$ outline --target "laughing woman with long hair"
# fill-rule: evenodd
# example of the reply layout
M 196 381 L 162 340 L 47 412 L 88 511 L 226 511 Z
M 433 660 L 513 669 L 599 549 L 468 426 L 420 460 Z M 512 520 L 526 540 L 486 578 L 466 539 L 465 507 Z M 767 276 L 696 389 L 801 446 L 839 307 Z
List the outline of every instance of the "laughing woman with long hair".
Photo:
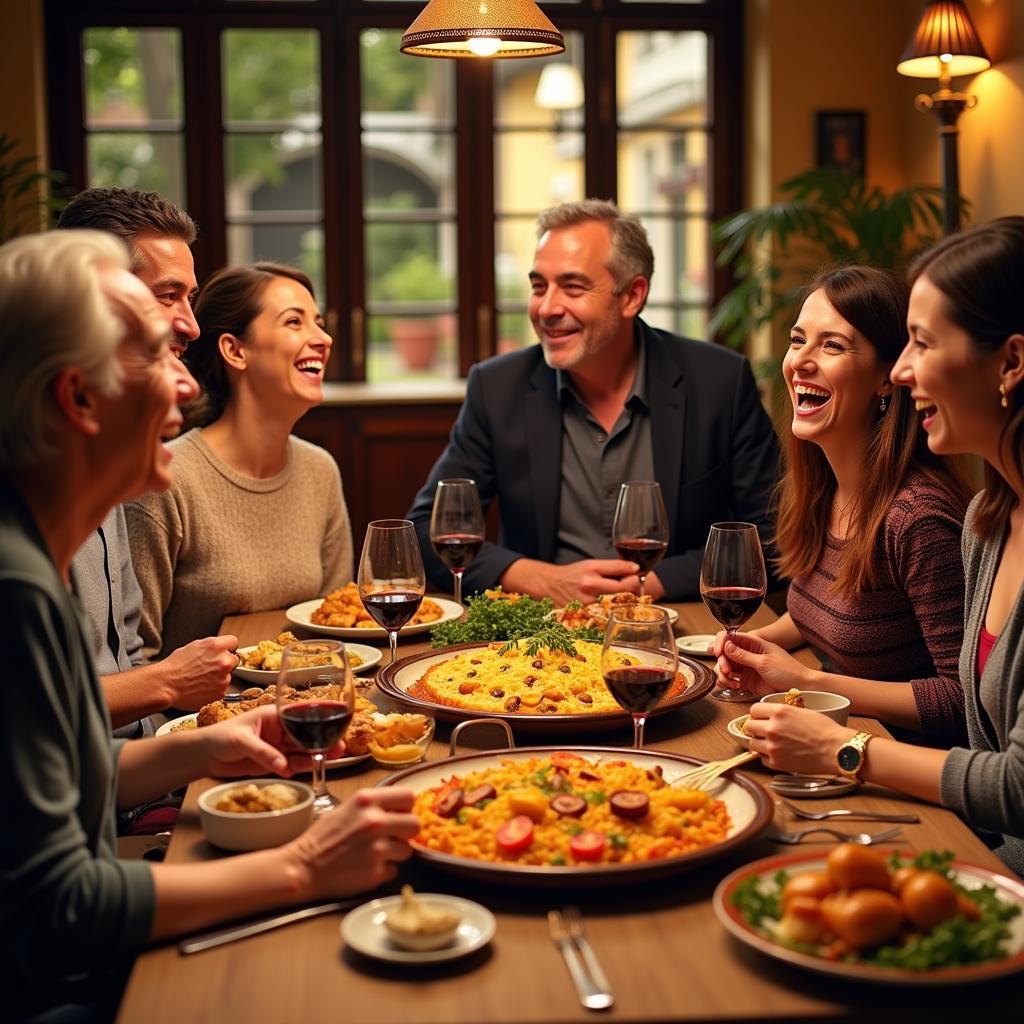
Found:
M 850 266 L 821 273 L 809 284 L 782 368 L 790 401 L 782 431 L 786 467 L 780 484 L 776 539 L 780 575 L 791 578 L 787 613 L 772 625 L 748 632 L 748 655 L 734 665 L 726 654 L 718 662 L 723 677 L 740 672 L 745 684 L 760 694 L 791 688 L 837 692 L 849 698 L 855 711 L 947 744 L 963 735 L 963 698 L 957 666 L 962 633 L 963 583 L 958 546 L 970 489 L 959 467 L 930 452 L 916 425 L 910 395 L 890 383 L 888 375 L 905 341 L 908 286 L 893 273 L 867 267 Z M 785 651 L 809 643 L 821 654 L 829 670 L 811 670 Z M 716 642 L 722 655 L 723 633 Z

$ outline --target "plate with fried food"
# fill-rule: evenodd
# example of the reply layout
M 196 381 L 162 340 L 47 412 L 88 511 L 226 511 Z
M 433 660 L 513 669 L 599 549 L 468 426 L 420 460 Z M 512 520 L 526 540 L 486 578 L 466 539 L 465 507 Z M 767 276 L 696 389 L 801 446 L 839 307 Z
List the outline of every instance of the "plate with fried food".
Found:
M 953 852 L 887 853 L 849 843 L 836 845 L 827 855 L 811 850 L 774 856 L 743 865 L 722 880 L 713 895 L 713 908 L 721 924 L 740 942 L 774 959 L 831 977 L 874 984 L 922 986 L 959 985 L 1012 975 L 1024 969 L 1024 888 L 1019 879 L 955 859 Z
M 376 623 L 365 608 L 360 598 L 357 585 L 350 583 L 320 599 L 314 599 L 291 606 L 285 613 L 287 620 L 294 625 L 318 634 L 346 639 L 386 640 L 387 632 Z M 460 618 L 465 611 L 461 604 L 447 599 L 425 597 L 411 621 L 400 630 L 400 635 L 414 635 L 428 631 L 438 624 Z
M 197 727 L 197 713 L 192 713 L 166 722 L 159 727 L 155 732 L 154 736 L 163 736 L 169 734 L 193 729 Z
M 255 645 L 237 648 L 236 653 L 240 660 L 238 667 L 232 673 L 236 679 L 259 685 L 268 685 L 275 682 L 280 669 L 283 647 L 298 640 L 292 632 L 284 631 L 274 640 L 265 640 Z M 381 650 L 363 644 L 345 643 L 345 654 L 354 673 L 358 674 L 366 672 L 382 660 Z
M 668 616 L 670 624 L 674 624 L 678 618 L 678 614 L 674 609 L 653 604 L 653 600 L 650 595 L 639 595 L 629 592 L 618 592 L 602 595 L 596 600 L 589 602 L 578 600 L 573 601 L 561 608 L 555 609 L 550 616 L 569 629 L 580 629 L 590 627 L 604 629 L 607 625 L 612 608 L 639 605 L 664 610 Z

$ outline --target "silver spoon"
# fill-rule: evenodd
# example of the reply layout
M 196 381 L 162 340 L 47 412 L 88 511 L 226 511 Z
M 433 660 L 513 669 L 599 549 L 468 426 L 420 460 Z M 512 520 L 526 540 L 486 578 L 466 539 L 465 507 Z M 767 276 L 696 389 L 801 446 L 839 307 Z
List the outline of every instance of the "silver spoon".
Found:
M 902 833 L 899 825 L 878 833 L 849 833 L 823 826 L 814 826 L 800 830 L 791 832 L 782 831 L 773 833 L 766 836 L 770 840 L 791 845 L 799 843 L 805 836 L 816 833 L 827 833 L 840 841 L 865 846 L 888 841 L 896 838 Z
M 919 817 L 912 813 L 890 813 L 854 810 L 844 808 L 820 811 L 809 811 L 798 807 L 783 799 L 779 801 L 790 813 L 799 818 L 818 821 L 839 818 L 851 820 L 889 822 L 916 823 L 920 821 Z

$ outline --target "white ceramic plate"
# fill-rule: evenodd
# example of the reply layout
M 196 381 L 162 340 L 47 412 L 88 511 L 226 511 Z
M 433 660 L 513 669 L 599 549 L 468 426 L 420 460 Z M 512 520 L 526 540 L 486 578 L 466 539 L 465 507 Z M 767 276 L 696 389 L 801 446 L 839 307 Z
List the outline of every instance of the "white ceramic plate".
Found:
M 362 644 L 354 643 L 345 643 L 346 651 L 362 659 L 361 664 L 353 668 L 353 673 L 360 674 L 368 671 L 382 660 L 382 653 L 379 649 Z M 235 678 L 254 685 L 265 686 L 275 683 L 278 675 L 277 671 L 265 670 L 239 666 L 232 673 Z M 239 653 L 249 653 L 256 649 L 256 645 L 237 648 Z
M 675 644 L 680 652 L 687 655 L 708 658 L 714 658 L 713 654 L 708 654 L 708 648 L 715 638 L 715 634 L 700 634 L 678 637 Z
M 627 863 L 554 866 L 521 865 L 510 861 L 489 862 L 437 851 L 413 843 L 414 855 L 438 868 L 487 883 L 504 883 L 531 887 L 566 889 L 573 887 L 626 886 L 632 881 L 646 881 L 677 874 L 721 857 L 763 832 L 773 818 L 773 803 L 764 788 L 751 777 L 737 772 L 718 781 L 711 795 L 725 802 L 731 823 L 724 841 L 676 857 Z M 563 750 L 591 760 L 624 758 L 644 769 L 662 768 L 666 783 L 704 763 L 694 758 L 654 751 L 615 747 L 583 747 L 567 746 L 520 748 L 471 754 L 427 763 L 394 774 L 379 782 L 379 786 L 394 785 L 419 793 L 437 787 L 455 775 L 461 776 L 478 770 L 496 768 L 505 760 L 521 761 Z
M 197 713 L 193 713 L 169 721 L 160 726 L 155 733 L 156 736 L 162 736 L 177 731 L 176 727 L 183 725 L 189 722 L 196 722 L 198 715 Z
M 1008 922 L 1010 937 L 1007 957 L 1001 960 L 972 965 L 919 972 L 862 964 L 833 961 L 785 946 L 747 922 L 731 901 L 738 885 L 752 876 L 769 884 L 778 870 L 822 870 L 826 863 L 820 852 L 802 851 L 757 860 L 734 871 L 719 883 L 713 897 L 713 907 L 719 920 L 727 930 L 741 942 L 773 958 L 826 975 L 874 983 L 923 986 L 952 985 L 981 981 L 1024 970 L 1024 912 Z M 958 881 L 968 889 L 989 885 L 994 886 L 1000 898 L 1024 908 L 1024 884 L 1005 875 L 957 861 L 953 865 Z
M 326 768 L 331 769 L 343 768 L 353 766 L 365 762 L 371 758 L 371 754 L 369 752 L 359 755 L 353 755 L 331 760 L 324 761 Z
M 350 639 L 387 640 L 387 632 L 381 627 L 365 628 L 351 627 L 347 628 L 323 626 L 311 623 L 311 615 L 323 602 L 322 597 L 291 606 L 285 613 L 287 620 L 291 623 L 315 634 Z M 442 616 L 431 622 L 405 626 L 400 630 L 399 637 L 426 633 L 441 623 L 461 618 L 465 608 L 453 600 L 432 596 L 429 598 L 442 608 Z
M 440 894 L 417 894 L 421 900 L 436 906 L 443 906 L 462 916 L 452 945 L 429 951 L 412 951 L 401 949 L 390 941 L 384 921 L 387 912 L 401 902 L 401 896 L 395 896 L 375 899 L 352 910 L 343 919 L 340 927 L 342 938 L 349 947 L 365 956 L 400 964 L 431 964 L 460 958 L 468 955 L 487 944 L 495 934 L 496 922 L 491 912 L 481 905 L 466 899 Z

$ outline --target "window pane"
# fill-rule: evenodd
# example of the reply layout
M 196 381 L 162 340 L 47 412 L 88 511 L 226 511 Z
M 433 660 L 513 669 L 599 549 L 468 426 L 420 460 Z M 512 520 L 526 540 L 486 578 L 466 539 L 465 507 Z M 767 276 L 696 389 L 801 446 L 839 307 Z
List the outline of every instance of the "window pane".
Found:
M 182 120 L 182 76 L 180 52 L 180 32 L 175 29 L 143 29 L 116 27 L 86 29 L 83 34 L 83 61 L 87 128 L 118 126 L 179 128 Z
M 496 261 L 495 265 L 497 296 L 499 304 L 512 305 L 525 310 L 530 294 L 529 271 L 532 265 L 537 240 L 536 235 L 535 214 L 524 217 L 498 218 L 495 229 L 495 243 Z
M 373 129 L 362 132 L 363 174 L 365 197 L 364 209 L 369 212 L 423 210 L 441 212 L 454 216 L 456 202 L 455 187 L 454 139 L 451 135 L 432 132 L 398 132 Z M 373 115 L 375 119 L 383 115 Z
M 227 137 L 225 154 L 227 178 L 226 195 L 228 215 L 238 215 L 264 211 L 288 211 L 319 212 L 322 208 L 322 190 L 321 137 L 319 133 L 293 129 L 280 133 L 233 134 Z
M 625 127 L 656 124 L 667 125 L 702 123 L 707 122 L 707 85 L 708 47 L 707 36 L 701 32 L 630 31 L 617 34 L 617 115 L 619 125 Z
M 708 222 L 702 218 L 684 218 L 680 219 L 644 216 L 643 221 L 655 255 L 655 272 L 652 279 L 650 299 L 651 303 L 670 302 L 704 303 L 708 301 L 708 261 L 709 247 Z
M 709 209 L 707 156 L 708 136 L 704 131 L 692 131 L 680 134 L 665 131 L 652 130 L 620 132 L 618 139 L 618 170 L 619 196 L 625 208 L 633 212 L 658 212 L 681 211 L 704 213 Z
M 452 378 L 457 376 L 457 317 L 452 314 L 414 316 L 382 315 L 368 317 L 367 324 L 368 337 L 367 376 L 368 381 L 388 381 L 419 378 Z
M 420 127 L 450 125 L 454 122 L 454 62 L 449 60 L 424 59 L 403 55 L 399 49 L 401 30 L 371 28 L 360 32 L 361 53 L 362 123 L 364 128 L 379 127 L 382 123 L 375 115 L 382 113 L 387 115 L 387 124 Z
M 456 268 L 454 225 L 448 224 L 407 222 L 369 224 L 366 229 L 367 298 L 369 302 L 383 302 L 399 305 L 398 312 L 415 312 L 417 307 L 435 312 L 454 305 Z
M 495 136 L 495 192 L 497 209 L 502 212 L 537 212 L 551 205 L 584 199 L 583 134 L 575 132 L 506 132 Z
M 581 128 L 583 120 L 583 82 L 584 58 L 581 35 L 577 32 L 566 32 L 566 52 L 554 57 L 494 61 L 495 101 L 494 112 L 496 127 L 508 127 Z
M 319 33 L 314 30 L 284 29 L 230 29 L 222 33 L 224 81 L 224 118 L 226 122 L 285 122 L 312 129 L 319 128 L 321 105 Z
M 648 304 L 644 309 L 643 318 L 651 326 L 697 340 L 708 340 L 707 322 L 709 318 L 707 310 L 703 308 L 674 309 Z
M 184 148 L 181 136 L 173 134 L 139 133 L 91 133 L 86 136 L 88 185 L 104 187 L 124 187 L 157 192 L 183 208 L 187 208 L 184 184 Z
M 502 313 L 498 315 L 497 353 L 499 354 L 523 348 L 538 341 L 537 337 L 526 313 Z
M 317 224 L 287 225 L 255 224 L 251 225 L 229 225 L 227 230 L 228 260 L 230 266 L 266 260 L 297 266 L 308 274 L 313 282 L 318 303 L 322 312 L 324 305 L 324 283 L 323 264 L 324 236 L 322 226 Z

